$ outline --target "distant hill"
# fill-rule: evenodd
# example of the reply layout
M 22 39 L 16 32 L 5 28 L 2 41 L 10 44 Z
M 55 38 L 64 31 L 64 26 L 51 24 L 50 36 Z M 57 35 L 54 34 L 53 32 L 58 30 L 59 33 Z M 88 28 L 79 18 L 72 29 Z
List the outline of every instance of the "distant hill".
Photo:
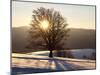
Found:
M 69 34 L 71 36 L 69 36 L 67 41 L 65 41 L 66 44 L 64 46 L 65 50 L 67 48 L 71 49 L 69 48 L 73 49 L 71 48 L 75 49 L 79 49 L 88 48 L 95 49 L 96 47 L 96 38 L 95 34 L 96 36 L 96 31 L 91 29 L 90 30 L 86 29 L 78 29 L 74 28 L 76 29 L 72 28 L 71 27 Z M 29 27 L 15 27 L 17 28 L 12 28 L 12 47 L 13 51 L 16 50 L 25 50 L 27 45 L 28 45 L 29 41 L 28 40 L 28 31 Z
M 95 49 L 96 47 L 96 31 L 95 30 L 91 30 L 90 28 L 90 30 L 86 29 L 71 29 L 69 33 L 70 36 L 69 37 L 67 41 L 67 44 L 68 48 L 90 48 Z

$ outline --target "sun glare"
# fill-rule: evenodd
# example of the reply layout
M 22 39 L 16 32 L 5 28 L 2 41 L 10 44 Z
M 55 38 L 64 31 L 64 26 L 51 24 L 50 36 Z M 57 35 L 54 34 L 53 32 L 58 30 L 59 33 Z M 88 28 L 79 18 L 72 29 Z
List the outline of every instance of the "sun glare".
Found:
M 47 20 L 44 20 L 40 22 L 40 26 L 45 30 L 46 29 L 48 29 L 49 23 Z

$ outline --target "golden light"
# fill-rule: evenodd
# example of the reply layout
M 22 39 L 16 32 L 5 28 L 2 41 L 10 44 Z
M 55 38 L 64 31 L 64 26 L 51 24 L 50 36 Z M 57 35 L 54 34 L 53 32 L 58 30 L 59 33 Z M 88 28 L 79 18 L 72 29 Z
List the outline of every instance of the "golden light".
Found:
M 46 20 L 42 20 L 44 21 L 40 21 L 40 24 L 41 28 L 45 30 L 48 29 L 49 25 L 49 22 Z

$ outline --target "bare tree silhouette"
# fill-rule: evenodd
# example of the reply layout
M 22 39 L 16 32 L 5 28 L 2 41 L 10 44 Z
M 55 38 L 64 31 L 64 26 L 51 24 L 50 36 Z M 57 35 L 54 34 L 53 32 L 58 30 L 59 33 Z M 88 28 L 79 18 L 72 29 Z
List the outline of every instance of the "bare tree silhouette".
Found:
M 47 9 L 43 7 L 41 7 L 35 10 L 33 10 L 32 20 L 31 27 L 29 31 L 29 34 L 31 38 L 30 40 L 31 44 L 32 46 L 32 44 L 35 40 L 37 38 L 41 38 L 43 39 L 42 43 L 41 40 L 39 40 L 38 45 L 40 45 L 45 48 L 49 50 L 50 51 L 49 56 L 49 57 L 53 57 L 53 55 L 52 51 L 55 50 L 62 49 L 63 47 L 64 42 L 62 40 L 66 39 L 67 41 L 67 38 L 68 34 L 67 34 L 69 30 L 67 27 L 68 24 L 67 24 L 65 20 L 59 12 L 54 10 L 55 9 Z

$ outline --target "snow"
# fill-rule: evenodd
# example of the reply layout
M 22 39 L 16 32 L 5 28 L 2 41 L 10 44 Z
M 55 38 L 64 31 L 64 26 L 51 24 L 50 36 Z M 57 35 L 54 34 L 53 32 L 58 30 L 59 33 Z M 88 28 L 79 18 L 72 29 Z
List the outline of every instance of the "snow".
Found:
M 82 70 L 86 70 L 95 69 L 95 68 L 96 65 L 95 60 L 87 60 L 79 59 L 65 58 L 59 57 L 49 58 L 48 56 L 40 55 L 43 54 L 47 53 L 47 51 L 40 52 L 40 51 L 38 52 L 34 52 L 34 54 L 32 53 L 21 54 L 17 53 L 12 53 L 12 75 L 21 74 L 28 74 L 35 73 L 48 72 L 63 71 L 67 71 Z
M 90 58 L 92 54 L 92 53 L 96 53 L 96 50 L 94 49 L 75 49 L 71 50 L 62 50 L 65 51 L 70 51 L 74 57 L 75 58 L 80 59 L 84 59 L 84 55 L 86 58 Z M 31 53 L 31 54 L 36 55 L 48 56 L 49 55 L 49 51 L 39 51 L 35 52 Z M 55 54 L 54 55 L 55 57 Z
M 85 56 L 89 58 L 90 56 L 91 58 L 92 53 L 95 53 L 97 51 L 94 49 L 80 49 L 76 50 L 71 50 L 71 51 L 74 56 L 74 57 L 80 59 L 84 57 L 82 56 Z

